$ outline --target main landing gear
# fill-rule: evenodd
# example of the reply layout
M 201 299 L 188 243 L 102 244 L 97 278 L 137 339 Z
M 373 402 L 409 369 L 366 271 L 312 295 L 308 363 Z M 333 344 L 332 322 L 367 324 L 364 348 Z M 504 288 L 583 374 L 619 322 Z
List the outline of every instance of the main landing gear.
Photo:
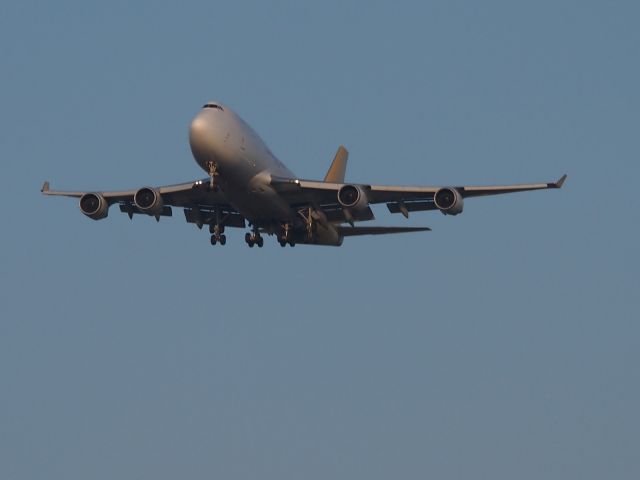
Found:
M 253 248 L 255 244 L 260 248 L 262 248 L 264 244 L 264 240 L 259 231 L 257 227 L 251 232 L 247 232 L 245 235 L 245 241 L 250 248 Z
M 219 243 L 221 245 L 226 245 L 226 237 L 224 234 L 225 228 L 221 216 L 221 212 L 219 208 L 216 208 L 215 213 L 215 224 L 209 224 L 209 230 L 211 234 L 211 245 L 215 245 Z
M 288 243 L 291 247 L 295 247 L 295 242 L 292 236 L 290 226 L 287 222 L 287 224 L 283 224 L 282 228 L 282 232 L 278 236 L 278 241 L 281 247 L 285 247 Z
M 211 245 L 216 245 L 218 242 L 221 246 L 226 244 L 226 237 L 224 234 L 224 226 L 220 225 L 210 225 L 211 241 Z
M 315 237 L 316 225 L 314 221 L 312 207 L 308 207 L 306 214 L 303 210 L 299 211 L 299 215 L 304 219 L 306 230 L 306 239 L 308 243 L 312 243 Z

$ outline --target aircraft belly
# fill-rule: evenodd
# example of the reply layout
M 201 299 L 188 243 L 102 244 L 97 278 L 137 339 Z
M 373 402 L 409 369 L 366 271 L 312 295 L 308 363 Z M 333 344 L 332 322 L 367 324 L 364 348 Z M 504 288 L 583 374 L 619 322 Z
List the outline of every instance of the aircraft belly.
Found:
M 224 191 L 231 204 L 248 220 L 253 223 L 266 223 L 290 221 L 294 216 L 289 205 L 275 190 L 259 181 L 251 181 L 248 189 L 246 182 L 241 187 L 230 182 L 225 185 Z
M 289 205 L 280 198 L 276 192 L 249 192 L 245 191 L 241 195 L 236 192 L 228 196 L 231 202 L 243 216 L 253 223 L 259 222 L 260 223 L 265 222 L 269 223 L 276 222 L 281 222 L 291 220 L 292 214 Z

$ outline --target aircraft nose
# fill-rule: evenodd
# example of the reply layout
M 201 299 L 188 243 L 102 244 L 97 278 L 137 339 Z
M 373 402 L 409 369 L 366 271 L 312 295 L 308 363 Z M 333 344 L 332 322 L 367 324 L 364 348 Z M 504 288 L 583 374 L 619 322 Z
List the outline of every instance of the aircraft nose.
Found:
M 198 114 L 194 119 L 191 124 L 189 132 L 189 141 L 192 153 L 194 157 L 201 165 L 205 165 L 210 161 L 214 161 L 215 153 L 215 130 L 210 119 L 202 114 Z

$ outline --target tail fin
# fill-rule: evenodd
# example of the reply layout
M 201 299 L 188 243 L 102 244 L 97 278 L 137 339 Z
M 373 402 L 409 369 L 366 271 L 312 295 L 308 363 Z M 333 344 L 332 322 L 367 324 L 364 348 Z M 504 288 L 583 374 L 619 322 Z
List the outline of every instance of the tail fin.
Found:
M 324 179 L 325 182 L 343 183 L 345 179 L 346 167 L 347 167 L 348 153 L 347 149 L 344 146 L 340 145 L 332 163 Z

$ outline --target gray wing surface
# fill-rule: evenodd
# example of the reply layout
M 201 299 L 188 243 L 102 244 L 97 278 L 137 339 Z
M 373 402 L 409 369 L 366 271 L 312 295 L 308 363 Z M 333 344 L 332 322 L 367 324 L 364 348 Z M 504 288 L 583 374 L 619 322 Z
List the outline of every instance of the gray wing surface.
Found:
M 244 218 L 240 214 L 228 201 L 223 192 L 219 189 L 213 191 L 208 188 L 209 179 L 204 179 L 183 183 L 158 187 L 154 188 L 161 195 L 164 206 L 161 216 L 172 216 L 171 207 L 184 208 L 185 217 L 187 221 L 198 225 L 215 223 L 215 215 L 222 215 L 226 220 L 226 225 L 244 228 L 245 224 Z M 51 196 L 61 196 L 79 198 L 88 193 L 100 194 L 110 205 L 119 204 L 121 212 L 128 214 L 131 219 L 134 214 L 141 213 L 134 203 L 134 196 L 138 190 L 108 191 L 61 191 L 51 190 L 49 182 L 45 182 L 41 190 L 43 194 Z
M 205 188 L 209 179 L 188 182 L 179 184 L 157 187 L 157 189 L 162 196 L 166 204 L 176 206 L 189 206 L 194 203 L 201 203 L 205 205 L 215 205 L 228 203 L 224 195 L 220 190 L 213 192 Z M 93 190 L 83 191 L 60 191 L 50 190 L 50 185 L 47 180 L 42 187 L 41 192 L 46 195 L 71 197 L 78 198 L 87 193 L 100 193 L 111 204 L 122 202 L 133 202 L 133 198 L 137 190 L 109 191 L 97 191 Z
M 442 188 L 451 188 L 457 190 L 463 198 L 495 195 L 536 190 L 561 188 L 568 176 L 564 175 L 555 182 L 525 184 L 477 186 L 395 186 L 356 184 L 364 191 L 370 204 L 386 203 L 392 213 L 401 212 L 404 207 L 410 211 L 437 209 L 433 203 L 435 193 Z M 300 204 L 337 205 L 337 193 L 346 183 L 339 183 L 274 177 L 271 182 L 273 187 L 289 200 L 291 204 Z

